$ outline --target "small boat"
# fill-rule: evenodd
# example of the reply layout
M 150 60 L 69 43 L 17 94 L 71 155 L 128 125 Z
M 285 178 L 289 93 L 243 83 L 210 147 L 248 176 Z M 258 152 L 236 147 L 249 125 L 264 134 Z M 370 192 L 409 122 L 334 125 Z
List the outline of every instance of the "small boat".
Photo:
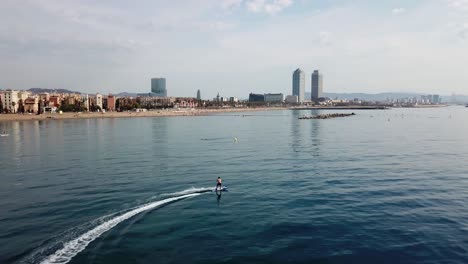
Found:
M 9 134 L 0 134 L 1 137 L 5 137 L 9 136 Z

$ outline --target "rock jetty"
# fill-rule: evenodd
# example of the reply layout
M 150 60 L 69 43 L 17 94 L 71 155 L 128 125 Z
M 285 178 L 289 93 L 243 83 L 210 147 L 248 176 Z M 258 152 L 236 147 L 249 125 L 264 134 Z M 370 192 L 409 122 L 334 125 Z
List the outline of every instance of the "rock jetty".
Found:
M 299 119 L 328 119 L 342 117 L 346 117 L 355 115 L 355 113 L 347 114 L 349 113 L 333 113 L 331 114 L 323 114 L 312 116 L 307 116 L 299 117 Z

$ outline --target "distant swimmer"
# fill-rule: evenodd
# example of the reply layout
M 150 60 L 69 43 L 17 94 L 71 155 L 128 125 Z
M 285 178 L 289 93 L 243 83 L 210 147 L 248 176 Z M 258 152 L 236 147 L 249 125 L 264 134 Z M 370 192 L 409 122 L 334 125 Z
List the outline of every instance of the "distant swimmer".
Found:
M 216 190 L 221 190 L 222 188 L 222 181 L 221 177 L 218 177 L 217 180 Z

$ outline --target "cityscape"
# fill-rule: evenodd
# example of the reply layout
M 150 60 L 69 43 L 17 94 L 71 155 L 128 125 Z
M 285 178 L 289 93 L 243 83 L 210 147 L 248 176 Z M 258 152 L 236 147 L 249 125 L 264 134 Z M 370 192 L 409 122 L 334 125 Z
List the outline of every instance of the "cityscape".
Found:
M 249 93 L 248 99 L 242 100 L 236 97 L 222 96 L 218 93 L 216 97 L 210 100 L 202 99 L 201 90 L 197 89 L 195 97 L 172 97 L 167 95 L 166 78 L 151 78 L 151 89 L 149 93 L 139 93 L 134 96 L 117 96 L 112 94 L 104 95 L 99 93 L 93 94 L 87 94 L 68 92 L 44 92 L 40 89 L 35 89 L 31 91 L 0 90 L 0 108 L 3 113 L 29 113 L 33 114 L 67 112 L 113 112 L 132 111 L 141 112 L 153 109 L 182 108 L 207 108 L 232 107 L 239 108 L 253 106 L 257 107 L 266 106 L 300 106 L 305 107 L 314 106 L 318 107 L 375 106 L 398 107 L 411 107 L 435 105 L 441 105 L 442 101 L 440 95 L 421 95 L 417 97 L 394 98 L 378 101 L 368 101 L 357 98 L 352 99 L 330 98 L 324 96 L 324 81 L 323 74 L 318 70 L 314 70 L 310 79 L 310 96 L 306 97 L 306 73 L 298 67 L 292 74 L 291 94 L 286 96 L 282 93 Z

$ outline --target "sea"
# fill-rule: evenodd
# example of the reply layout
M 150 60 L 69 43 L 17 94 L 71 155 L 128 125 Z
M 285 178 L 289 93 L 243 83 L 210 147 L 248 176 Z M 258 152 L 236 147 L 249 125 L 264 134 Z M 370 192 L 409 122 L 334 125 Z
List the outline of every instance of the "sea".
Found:
M 436 108 L 408 108 L 381 110 L 287 110 L 222 113 L 205 116 L 25 121 L 0 122 L 0 130 L 10 135 L 0 137 L 0 263 L 290 263 L 468 263 L 468 108 L 459 106 Z M 351 113 L 355 116 L 321 120 L 299 120 L 298 117 L 328 113 Z M 229 191 L 219 193 L 213 192 L 218 176 Z

